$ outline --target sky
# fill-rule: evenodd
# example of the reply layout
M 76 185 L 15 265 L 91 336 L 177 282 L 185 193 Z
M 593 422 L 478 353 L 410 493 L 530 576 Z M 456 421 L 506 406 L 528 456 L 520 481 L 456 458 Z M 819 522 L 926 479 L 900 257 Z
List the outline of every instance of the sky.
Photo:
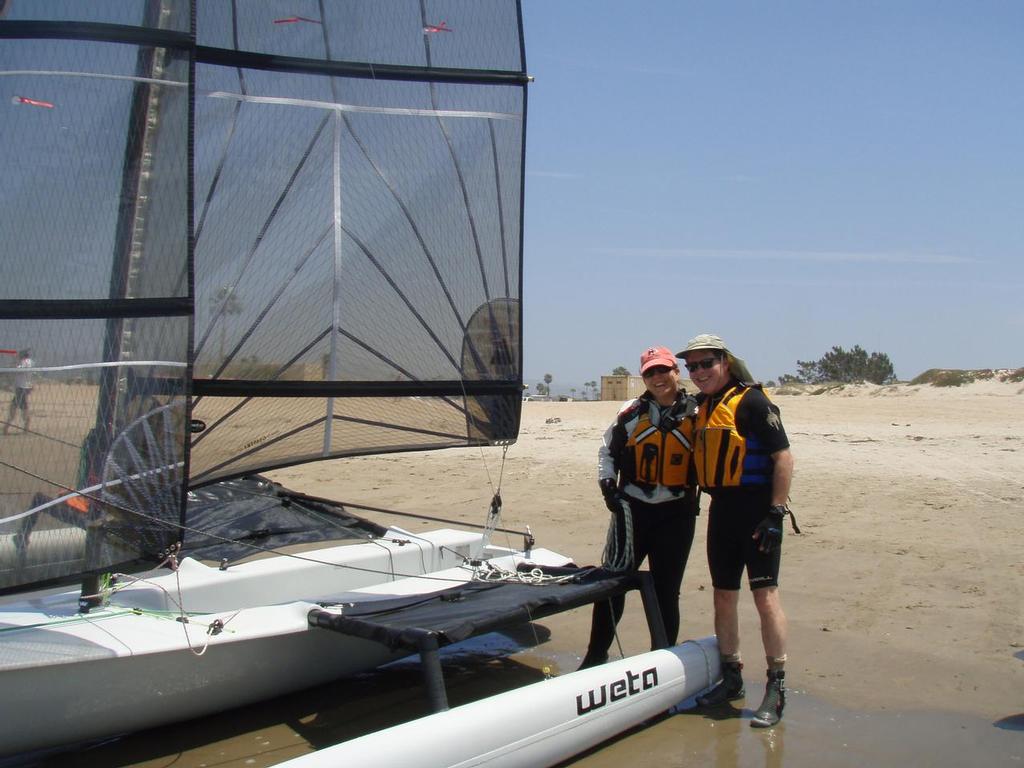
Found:
M 524 250 L 524 376 L 530 385 L 550 372 L 554 393 L 565 393 L 622 365 L 635 373 L 644 347 L 663 344 L 677 351 L 698 332 L 719 333 L 762 382 L 796 370 L 796 360 L 817 360 L 836 345 L 886 353 L 903 381 L 931 368 L 1005 368 L 1024 366 L 1024 1 L 783 0 L 779 2 L 663 0 L 624 3 L 607 0 L 522 0 L 528 71 L 536 80 L 529 89 Z

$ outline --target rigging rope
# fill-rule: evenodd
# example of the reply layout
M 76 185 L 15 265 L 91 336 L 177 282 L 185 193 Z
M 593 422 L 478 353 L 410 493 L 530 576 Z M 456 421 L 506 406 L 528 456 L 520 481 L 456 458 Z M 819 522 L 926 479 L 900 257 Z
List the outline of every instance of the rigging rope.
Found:
M 221 543 L 242 546 L 256 553 L 271 554 L 320 565 L 372 574 L 389 576 L 393 579 L 402 578 L 414 578 L 449 583 L 456 579 L 449 577 L 431 576 L 425 573 L 405 573 L 394 569 L 393 563 L 388 571 L 379 569 L 321 560 L 298 553 L 285 552 L 281 550 L 241 540 L 230 538 L 180 523 L 171 523 L 166 520 L 120 504 L 110 498 L 101 498 L 91 494 L 80 494 L 99 504 L 111 507 L 164 527 L 185 533 L 190 533 L 207 537 Z M 368 538 L 365 543 L 372 543 L 387 550 L 384 546 L 385 542 L 403 546 L 409 544 L 436 546 L 440 549 L 451 552 L 466 563 L 471 562 L 473 558 L 467 558 L 459 552 L 444 545 L 436 545 L 426 539 L 408 531 L 401 531 L 407 538 L 388 537 Z M 180 545 L 176 544 L 163 553 L 165 559 L 158 568 L 167 563 L 173 549 Z
M 620 514 L 612 514 L 607 532 L 605 548 L 602 554 L 602 564 L 609 570 L 615 572 L 623 572 L 631 570 L 634 566 L 634 538 L 631 508 L 627 500 L 623 499 L 619 502 L 621 510 Z

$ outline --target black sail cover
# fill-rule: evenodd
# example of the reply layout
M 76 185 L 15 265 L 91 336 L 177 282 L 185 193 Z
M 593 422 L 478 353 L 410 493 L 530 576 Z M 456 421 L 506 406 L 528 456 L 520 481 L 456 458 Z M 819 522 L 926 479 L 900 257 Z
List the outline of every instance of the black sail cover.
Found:
M 0 443 L 0 589 L 148 557 L 189 535 L 185 489 L 266 469 L 333 457 L 499 443 L 516 439 L 521 405 L 521 234 L 526 81 L 519 4 L 513 0 L 388 0 L 250 2 L 162 0 L 93 4 L 70 0 L 0 0 L 0 109 L 4 110 L 0 218 L 5 279 L 0 280 L 0 349 L 31 349 L 31 374 L 18 368 L 20 355 L 0 353 L 0 413 L 9 429 Z M 30 378 L 27 430 L 17 391 Z

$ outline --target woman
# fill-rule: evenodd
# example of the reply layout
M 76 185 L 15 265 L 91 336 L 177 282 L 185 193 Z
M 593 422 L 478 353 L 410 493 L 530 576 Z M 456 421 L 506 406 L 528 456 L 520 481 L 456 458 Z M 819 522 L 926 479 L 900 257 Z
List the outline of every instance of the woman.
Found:
M 607 507 L 612 514 L 603 561 L 606 568 L 623 571 L 637 568 L 647 558 L 669 645 L 675 644 L 679 629 L 679 591 L 694 535 L 696 507 L 692 476 L 691 446 L 688 434 L 697 402 L 680 387 L 680 374 L 675 355 L 666 347 L 650 347 L 641 354 L 640 370 L 647 392 L 625 403 L 605 433 L 599 452 L 598 480 Z M 580 669 L 605 663 L 624 607 L 624 595 L 594 605 L 590 641 Z

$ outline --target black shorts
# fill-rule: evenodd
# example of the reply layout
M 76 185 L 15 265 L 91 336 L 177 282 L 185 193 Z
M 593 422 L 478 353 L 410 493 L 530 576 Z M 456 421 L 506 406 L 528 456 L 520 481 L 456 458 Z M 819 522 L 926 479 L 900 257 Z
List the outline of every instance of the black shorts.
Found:
M 770 506 L 770 495 L 766 493 L 722 495 L 712 499 L 710 508 L 707 539 L 707 554 L 713 586 L 718 589 L 739 590 L 743 572 L 746 568 L 748 582 L 751 590 L 777 586 L 781 560 L 781 546 L 774 547 L 772 553 L 764 553 L 758 550 L 758 542 L 752 538 L 755 529 L 768 513 Z

